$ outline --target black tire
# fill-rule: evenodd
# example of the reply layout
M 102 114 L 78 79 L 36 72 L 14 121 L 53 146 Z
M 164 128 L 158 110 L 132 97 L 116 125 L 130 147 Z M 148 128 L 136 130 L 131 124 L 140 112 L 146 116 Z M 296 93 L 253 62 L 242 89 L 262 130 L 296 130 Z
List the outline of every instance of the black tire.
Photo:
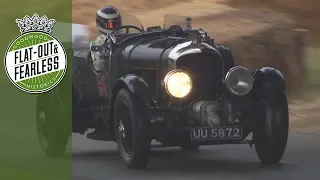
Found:
M 63 121 L 57 118 L 59 113 L 55 113 L 54 110 L 58 107 L 51 107 L 50 104 L 47 100 L 45 95 L 42 96 L 40 95 L 37 100 L 36 115 L 36 124 L 38 137 L 40 145 L 45 154 L 50 157 L 62 156 L 64 154 L 66 147 L 68 143 L 68 139 L 71 133 L 67 133 L 67 128 L 63 122 Z
M 125 89 L 121 89 L 117 95 L 115 102 L 114 117 L 114 124 L 115 136 L 121 156 L 129 168 L 134 169 L 142 169 L 146 168 L 149 160 L 151 144 L 151 130 L 150 123 L 148 120 L 144 105 L 141 100 L 137 97 L 132 95 Z M 123 129 L 122 133 L 120 133 L 119 129 Z
M 261 100 L 259 104 L 258 113 L 258 117 L 257 121 L 259 126 L 254 133 L 254 138 L 255 148 L 258 156 L 260 160 L 263 164 L 277 164 L 281 160 L 286 148 L 288 136 L 289 124 L 288 105 L 286 96 L 283 91 L 273 91 L 267 90 L 269 89 L 265 87 L 261 95 Z

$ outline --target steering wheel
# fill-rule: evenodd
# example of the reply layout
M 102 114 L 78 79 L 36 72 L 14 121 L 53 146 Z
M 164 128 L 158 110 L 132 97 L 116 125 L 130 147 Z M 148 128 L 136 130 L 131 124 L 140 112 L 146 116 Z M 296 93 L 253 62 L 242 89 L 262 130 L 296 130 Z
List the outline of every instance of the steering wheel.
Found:
M 126 34 L 130 33 L 129 32 L 129 30 L 130 28 L 138 30 L 139 32 L 143 32 L 143 30 L 135 26 L 131 25 L 126 25 L 122 26 L 118 28 L 117 28 L 111 32 L 111 34 L 116 33 L 114 32 L 118 31 L 122 29 L 126 29 Z

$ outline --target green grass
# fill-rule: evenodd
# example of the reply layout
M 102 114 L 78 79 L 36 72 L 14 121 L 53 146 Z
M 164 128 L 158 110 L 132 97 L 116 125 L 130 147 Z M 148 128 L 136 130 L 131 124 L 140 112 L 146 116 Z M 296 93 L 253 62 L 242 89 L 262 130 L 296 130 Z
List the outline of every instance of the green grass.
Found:
M 307 59 L 306 74 L 307 82 L 312 86 L 319 86 L 320 88 L 320 48 L 308 48 L 307 53 Z
M 5 73 L 2 60 L 0 64 L 0 143 L 0 180 L 19 180 L 24 179 L 29 180 L 49 180 L 54 178 L 71 179 L 72 175 L 72 162 L 71 153 L 60 159 L 49 158 L 44 155 L 39 146 L 36 132 L 35 121 L 35 114 L 36 96 L 34 95 L 25 93 L 16 88 L 8 79 Z M 3 58 L 7 47 L 14 38 L 20 34 L 19 29 L 15 22 L 15 18 L 22 18 L 26 15 L 30 16 L 37 12 L 40 16 L 46 15 L 48 18 L 66 22 L 71 22 L 72 16 L 71 12 L 72 0 L 32 0 L 28 1 L 20 0 L 0 0 L 0 23 L 2 24 L 0 34 L 1 43 L 0 44 L 0 53 Z M 65 29 L 65 33 L 71 35 L 71 24 L 69 29 Z M 71 152 L 71 146 L 70 144 L 67 151 Z

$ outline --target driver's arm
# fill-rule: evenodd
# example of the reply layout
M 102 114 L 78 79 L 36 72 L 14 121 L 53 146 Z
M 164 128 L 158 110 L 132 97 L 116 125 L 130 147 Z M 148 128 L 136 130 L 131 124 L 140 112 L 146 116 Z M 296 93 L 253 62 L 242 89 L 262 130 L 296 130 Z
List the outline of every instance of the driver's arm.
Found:
M 101 35 L 99 36 L 90 43 L 90 47 L 91 51 L 96 51 L 97 54 L 102 57 L 107 55 L 109 54 L 110 44 L 110 39 L 106 39 L 106 36 L 105 35 Z M 92 46 L 98 46 L 99 48 L 95 50 L 92 49 Z

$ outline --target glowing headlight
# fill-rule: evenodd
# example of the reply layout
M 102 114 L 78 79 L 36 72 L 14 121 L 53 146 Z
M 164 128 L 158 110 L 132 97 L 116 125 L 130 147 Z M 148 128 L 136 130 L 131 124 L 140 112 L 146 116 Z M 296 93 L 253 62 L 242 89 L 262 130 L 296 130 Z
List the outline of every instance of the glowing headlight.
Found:
M 232 93 L 236 95 L 242 96 L 245 95 L 250 92 L 253 85 L 253 82 L 254 80 L 250 72 L 245 68 L 240 66 L 236 66 L 236 67 L 231 68 L 227 74 L 226 73 L 225 80 L 226 88 Z
M 178 98 L 182 98 L 186 96 L 191 92 L 192 86 L 192 82 L 190 76 L 185 72 L 181 70 L 175 70 L 171 71 L 166 75 L 164 79 L 165 87 L 166 91 L 172 96 Z

